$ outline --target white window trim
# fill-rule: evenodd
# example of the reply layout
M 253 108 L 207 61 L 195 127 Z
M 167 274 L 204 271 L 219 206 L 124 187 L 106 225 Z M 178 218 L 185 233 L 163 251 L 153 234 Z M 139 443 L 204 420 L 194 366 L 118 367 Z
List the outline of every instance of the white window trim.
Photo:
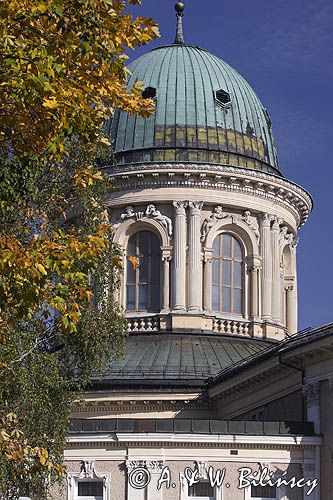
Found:
M 285 487 L 286 486 L 282 485 L 280 487 L 276 489 L 276 500 L 288 500 L 286 496 L 285 489 Z M 245 489 L 245 496 L 244 500 L 273 500 L 275 499 L 270 499 L 263 497 L 262 498 L 254 497 L 251 496 L 251 486 Z
M 78 495 L 78 484 L 80 480 L 85 481 L 83 480 L 90 481 L 88 480 L 94 481 L 98 480 L 103 481 L 103 500 L 109 500 L 110 481 L 111 475 L 109 474 L 100 474 L 96 472 L 95 468 L 95 464 L 94 460 L 85 460 L 81 462 L 81 471 L 78 473 L 68 473 L 68 500 L 79 500 Z
M 195 460 L 195 468 L 198 472 L 198 479 L 207 481 L 208 477 L 208 465 L 206 461 L 200 460 Z M 180 475 L 180 486 L 181 484 L 180 493 L 180 500 L 190 500 L 195 497 L 190 497 L 188 492 L 189 488 L 189 484 L 183 472 Z M 215 500 L 223 500 L 223 482 L 221 487 L 214 486 L 214 492 Z M 199 498 L 201 497 L 196 497 Z

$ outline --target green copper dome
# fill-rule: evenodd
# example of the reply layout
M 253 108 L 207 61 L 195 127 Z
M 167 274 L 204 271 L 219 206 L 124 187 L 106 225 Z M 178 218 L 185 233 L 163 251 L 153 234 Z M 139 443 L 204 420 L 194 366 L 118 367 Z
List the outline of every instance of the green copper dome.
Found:
M 153 98 L 156 106 L 154 114 L 146 119 L 117 111 L 109 125 L 109 133 L 113 139 L 118 164 L 160 162 L 214 163 L 264 171 L 280 175 L 269 115 L 248 83 L 239 73 L 217 57 L 203 49 L 181 43 L 160 47 L 140 57 L 129 66 L 132 74 L 128 82 L 129 89 L 137 80 L 144 82 L 145 88 L 144 95 Z

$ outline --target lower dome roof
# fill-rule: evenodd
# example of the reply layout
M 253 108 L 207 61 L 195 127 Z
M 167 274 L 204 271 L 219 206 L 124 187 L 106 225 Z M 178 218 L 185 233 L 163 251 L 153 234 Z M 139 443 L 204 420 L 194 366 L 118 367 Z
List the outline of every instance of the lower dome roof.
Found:
M 254 356 L 273 344 L 267 341 L 210 334 L 169 334 L 161 333 L 159 334 L 131 334 L 127 340 L 122 358 L 110 362 L 109 368 L 102 374 L 96 375 L 93 380 L 94 389 L 99 386 L 104 387 L 109 385 L 113 388 L 119 386 L 127 386 L 131 388 L 138 386 L 200 387 L 210 378 L 215 376 L 223 370 L 245 359 Z

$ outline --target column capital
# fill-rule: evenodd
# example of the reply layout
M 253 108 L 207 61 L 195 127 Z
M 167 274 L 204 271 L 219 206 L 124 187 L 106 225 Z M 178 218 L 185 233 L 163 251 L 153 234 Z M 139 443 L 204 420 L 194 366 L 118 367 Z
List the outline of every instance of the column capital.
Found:
M 274 217 L 273 215 L 266 212 L 264 212 L 259 215 L 259 219 L 261 222 L 261 227 L 266 227 L 270 228 L 271 224 L 272 221 Z
M 282 225 L 283 221 L 284 220 L 275 216 L 273 216 L 272 219 L 272 229 L 275 231 L 279 232 L 280 230 L 280 226 Z
M 196 215 L 200 215 L 201 211 L 203 207 L 203 201 L 190 201 L 189 200 L 188 205 L 191 210 L 191 214 Z
M 176 211 L 176 215 L 185 215 L 186 212 L 185 212 L 188 205 L 188 201 L 173 201 L 173 203 L 172 203 Z
M 164 466 L 164 464 L 162 460 L 154 460 L 150 461 L 146 461 L 146 466 L 149 471 L 153 473 L 159 473 L 163 470 Z
M 303 396 L 305 397 L 307 406 L 309 407 L 318 405 L 320 400 L 320 384 L 321 383 L 317 382 L 315 383 L 311 383 L 307 384 L 302 388 Z

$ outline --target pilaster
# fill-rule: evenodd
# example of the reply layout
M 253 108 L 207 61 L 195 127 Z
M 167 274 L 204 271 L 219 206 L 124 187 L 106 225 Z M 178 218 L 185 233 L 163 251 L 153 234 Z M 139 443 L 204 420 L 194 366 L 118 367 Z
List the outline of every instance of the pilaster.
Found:
M 185 201 L 174 201 L 173 205 L 175 209 L 175 223 L 174 246 L 173 273 L 173 309 L 184 311 L 186 308 L 186 208 L 189 202 Z
M 201 226 L 201 211 L 203 206 L 203 202 L 191 201 L 189 203 L 190 210 L 189 231 L 189 310 L 196 311 L 200 311 L 202 308 L 202 273 L 200 232 Z
M 267 320 L 272 320 L 272 269 L 271 238 L 270 231 L 271 233 L 271 222 L 272 216 L 267 213 L 263 213 L 260 218 L 261 224 L 261 245 L 262 267 L 262 319 Z

